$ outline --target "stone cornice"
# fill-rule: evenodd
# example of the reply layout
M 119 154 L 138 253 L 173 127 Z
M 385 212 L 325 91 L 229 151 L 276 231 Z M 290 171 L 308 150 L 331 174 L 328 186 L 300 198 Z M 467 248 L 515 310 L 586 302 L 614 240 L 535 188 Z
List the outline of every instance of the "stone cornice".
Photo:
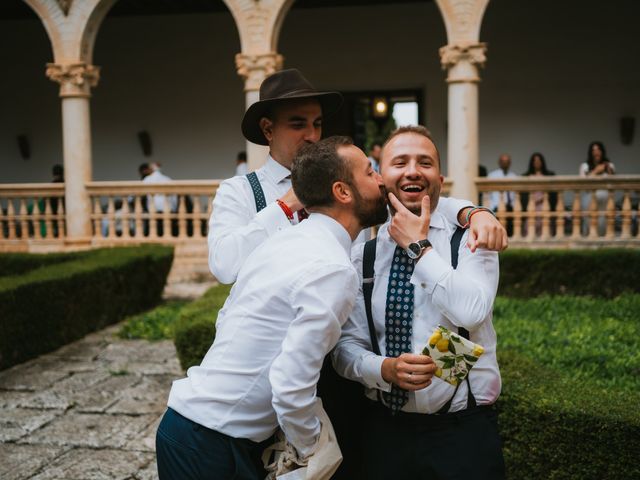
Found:
M 254 90 L 258 90 L 264 78 L 281 69 L 283 64 L 283 56 L 274 52 L 254 55 L 237 54 L 235 58 L 236 62 L 237 73 L 245 80 L 245 91 Z

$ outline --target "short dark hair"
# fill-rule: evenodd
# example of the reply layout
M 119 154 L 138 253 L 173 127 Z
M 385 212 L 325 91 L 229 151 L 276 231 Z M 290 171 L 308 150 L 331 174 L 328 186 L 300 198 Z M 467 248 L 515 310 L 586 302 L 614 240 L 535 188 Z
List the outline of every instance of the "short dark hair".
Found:
M 246 161 L 247 159 L 247 155 L 245 151 L 239 151 L 237 155 L 237 160 L 240 161 Z
M 60 164 L 55 164 L 52 168 L 52 174 L 56 176 L 62 176 L 64 173 L 64 169 L 62 165 Z
M 421 125 L 405 125 L 407 126 L 402 126 L 391 132 L 389 136 L 384 143 L 383 150 L 392 139 L 399 135 L 407 133 L 412 133 L 423 136 L 430 140 L 434 145 L 436 149 L 438 164 L 439 169 L 440 167 L 440 156 L 438 148 L 432 136 L 430 131 L 425 127 Z
M 351 166 L 346 158 L 341 157 L 337 152 L 340 147 L 353 145 L 352 139 L 345 136 L 333 136 L 315 143 L 307 145 L 301 149 L 293 160 L 291 174 L 292 185 L 296 195 L 305 207 L 313 207 L 330 206 L 335 202 L 332 190 L 334 183 L 340 181 L 351 184 L 352 180 Z

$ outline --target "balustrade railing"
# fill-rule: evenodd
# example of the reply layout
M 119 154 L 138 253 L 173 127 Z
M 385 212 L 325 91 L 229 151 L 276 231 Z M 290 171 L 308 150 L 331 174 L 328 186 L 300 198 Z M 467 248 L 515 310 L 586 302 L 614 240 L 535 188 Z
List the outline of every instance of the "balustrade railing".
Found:
M 10 184 L 0 185 L 0 242 L 16 244 L 29 239 L 50 242 L 61 241 L 65 236 L 65 226 L 64 183 L 44 183 L 42 184 Z
M 640 245 L 640 238 L 638 234 L 638 206 L 640 191 L 640 175 L 617 175 L 598 179 L 572 176 L 530 177 L 495 179 L 479 178 L 476 183 L 484 205 L 496 207 L 497 216 L 507 229 L 511 245 L 573 245 L 585 244 Z
M 599 179 L 570 176 L 542 177 L 523 177 L 503 179 L 477 179 L 477 185 L 485 206 L 490 205 L 492 192 L 496 192 L 498 218 L 507 227 L 511 245 L 524 247 L 600 245 L 640 246 L 638 207 L 640 192 L 640 175 L 618 175 Z M 194 181 L 182 180 L 161 184 L 147 184 L 137 181 L 90 182 L 86 185 L 91 201 L 92 244 L 96 246 L 152 242 L 205 246 L 212 201 L 221 181 Z M 0 184 L 0 250 L 24 250 L 26 245 L 63 245 L 65 237 L 65 216 L 64 184 Z M 442 193 L 449 190 L 451 183 L 448 178 Z

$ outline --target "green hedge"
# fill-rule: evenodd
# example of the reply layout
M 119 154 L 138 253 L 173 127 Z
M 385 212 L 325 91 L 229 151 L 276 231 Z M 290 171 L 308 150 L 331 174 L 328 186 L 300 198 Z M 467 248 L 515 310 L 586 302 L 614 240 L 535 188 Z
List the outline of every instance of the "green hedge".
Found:
M 84 252 L 35 254 L 27 253 L 6 253 L 0 254 L 0 277 L 19 275 L 35 269 L 80 258 L 89 254 L 89 250 Z
M 198 365 L 212 344 L 215 337 L 215 324 L 218 312 L 222 307 L 230 291 L 231 287 L 227 285 L 219 285 L 210 289 L 199 299 L 183 308 L 174 327 L 174 341 L 181 366 L 185 370 L 194 365 Z
M 19 363 L 43 353 L 53 350 L 90 332 L 116 322 L 128 315 L 148 309 L 159 302 L 173 258 L 172 247 L 144 246 L 140 247 L 103 249 L 80 253 L 77 258 L 71 257 L 66 261 L 30 270 L 25 274 L 0 277 L 0 369 Z
M 498 337 L 498 354 L 504 389 L 498 401 L 500 412 L 500 427 L 509 479 L 623 479 L 640 478 L 640 464 L 636 461 L 640 450 L 640 349 L 640 295 L 627 294 L 612 300 L 586 297 L 543 297 L 527 300 L 498 297 L 494 310 L 494 322 Z
M 500 255 L 500 282 L 498 294 L 510 297 L 533 297 L 544 294 L 559 295 L 588 295 L 608 298 L 612 298 L 626 292 L 640 293 L 640 282 L 637 277 L 640 270 L 640 250 L 607 248 L 595 250 L 508 250 Z
M 498 355 L 503 379 L 503 390 L 497 404 L 500 412 L 499 423 L 507 470 L 507 478 L 515 480 L 598 480 L 605 479 L 628 480 L 640 478 L 640 414 L 638 408 L 640 396 L 637 392 L 622 392 L 596 387 L 593 383 L 577 380 L 544 366 L 544 360 L 534 361 L 512 350 L 504 350 Z

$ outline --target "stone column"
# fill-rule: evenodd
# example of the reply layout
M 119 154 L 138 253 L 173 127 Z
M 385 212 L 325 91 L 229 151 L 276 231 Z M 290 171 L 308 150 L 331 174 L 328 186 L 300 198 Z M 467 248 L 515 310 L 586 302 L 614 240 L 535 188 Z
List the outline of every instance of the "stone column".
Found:
M 66 242 L 77 246 L 90 244 L 92 235 L 91 220 L 91 201 L 85 186 L 92 178 L 91 137 L 89 105 L 90 88 L 96 86 L 99 79 L 99 68 L 82 62 L 61 64 L 51 63 L 47 64 L 46 74 L 48 78 L 60 84 L 60 96 L 62 100 L 63 140 L 63 149 L 65 180 Z
M 478 99 L 479 67 L 483 67 L 486 60 L 486 43 L 461 43 L 445 45 L 440 50 L 441 61 L 443 68 L 448 70 L 448 176 L 454 180 L 452 187 L 451 196 L 476 201 L 478 197 L 475 179 L 478 175 L 479 156 L 478 127 Z
M 259 91 L 261 83 L 266 77 L 282 68 L 283 60 L 283 56 L 274 52 L 252 55 L 236 54 L 236 66 L 238 74 L 244 79 L 245 83 L 246 109 L 259 100 Z M 268 152 L 268 147 L 263 146 L 247 141 L 246 146 L 248 168 L 251 171 L 261 167 L 265 162 Z

